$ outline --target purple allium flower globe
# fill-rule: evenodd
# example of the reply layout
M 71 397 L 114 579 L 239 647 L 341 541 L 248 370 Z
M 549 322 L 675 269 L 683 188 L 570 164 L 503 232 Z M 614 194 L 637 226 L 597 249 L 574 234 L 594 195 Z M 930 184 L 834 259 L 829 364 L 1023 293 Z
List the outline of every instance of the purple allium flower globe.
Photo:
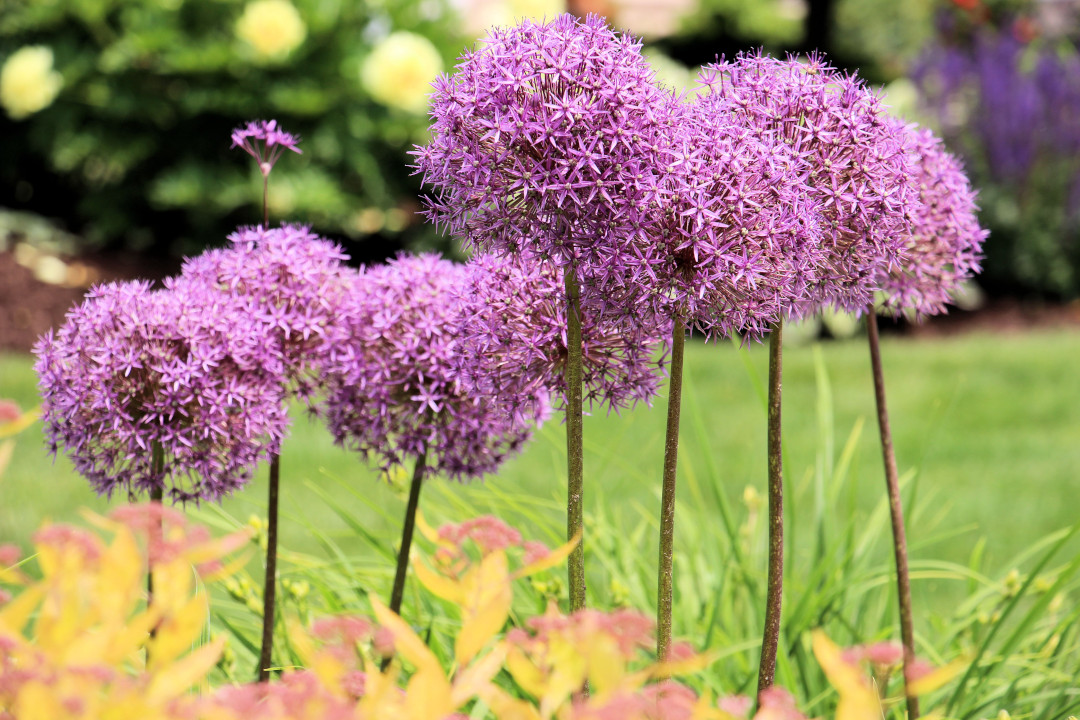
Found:
M 347 256 L 339 246 L 320 238 L 304 226 L 286 224 L 279 228 L 245 227 L 229 236 L 231 247 L 210 250 L 184 263 L 178 285 L 200 285 L 228 297 L 246 312 L 251 324 L 261 327 L 265 336 L 262 345 L 263 362 L 280 367 L 289 387 L 297 396 L 310 402 L 322 382 L 322 367 L 331 350 L 326 331 L 350 312 L 347 300 L 356 272 L 344 264 Z
M 846 310 L 863 311 L 872 301 L 879 278 L 878 267 L 890 267 L 902 261 L 904 249 L 919 202 L 914 164 L 906 152 L 904 134 L 886 114 L 880 99 L 858 78 L 838 72 L 816 54 L 804 59 L 778 60 L 760 53 L 739 55 L 735 61 L 708 65 L 702 71 L 703 96 L 700 101 L 704 110 L 735 115 L 749 128 L 783 142 L 805 160 L 810 170 L 810 185 L 822 213 L 823 256 L 803 312 L 813 312 L 830 305 Z
M 145 281 L 95 286 L 83 303 L 69 312 L 63 327 L 40 338 L 34 349 L 44 409 L 45 433 L 54 454 L 62 447 L 97 492 L 167 490 L 175 501 L 217 500 L 247 483 L 257 462 L 277 452 L 288 421 L 280 397 L 281 377 L 260 356 L 261 335 L 240 309 L 196 288 L 152 291 Z M 155 463 L 154 452 L 164 453 L 164 463 Z
M 974 192 L 959 160 L 945 150 L 943 143 L 928 129 L 904 128 L 909 135 L 916 165 L 922 206 L 916 214 L 906 250 L 906 262 L 883 274 L 880 283 L 885 294 L 884 311 L 896 315 L 908 311 L 918 317 L 942 313 L 963 281 L 979 271 L 982 245 L 989 233 L 979 226 Z
M 257 161 L 261 174 L 265 177 L 269 175 L 274 165 L 286 149 L 299 154 L 303 153 L 297 146 L 300 141 L 299 136 L 285 132 L 278 127 L 276 120 L 248 122 L 246 126 L 234 130 L 231 135 L 232 148 L 240 147 Z
M 701 96 L 685 104 L 677 146 L 679 155 L 665 176 L 660 208 L 650 232 L 657 233 L 653 242 L 639 250 L 649 266 L 651 277 L 642 283 L 655 289 L 648 301 L 652 313 L 669 320 L 677 318 L 708 335 L 729 336 L 737 332 L 758 338 L 805 299 L 816 278 L 816 267 L 822 263 L 820 208 L 810 189 L 810 167 L 806 160 L 770 134 L 748 128 L 739 117 L 718 107 L 713 97 Z
M 467 265 L 468 274 L 459 290 L 464 307 L 463 328 L 471 353 L 483 362 L 466 366 L 463 373 L 481 394 L 520 406 L 535 398 L 538 387 L 546 389 L 559 407 L 566 396 L 565 366 L 567 357 L 566 304 L 563 286 L 556 265 L 522 254 L 504 258 L 491 253 L 474 257 Z M 590 405 L 604 405 L 611 411 L 649 401 L 659 391 L 663 358 L 657 358 L 662 334 L 643 325 L 628 325 L 586 315 L 582 320 L 583 398 Z
M 427 217 L 480 249 L 510 254 L 524 249 L 563 268 L 573 262 L 583 287 L 596 289 L 583 295 L 583 303 L 608 311 L 610 294 L 634 287 L 636 270 L 623 264 L 634 257 L 631 245 L 649 242 L 643 231 L 650 205 L 658 201 L 658 173 L 667 166 L 677 98 L 653 83 L 654 72 L 641 54 L 638 40 L 612 31 L 596 15 L 583 19 L 562 15 L 545 24 L 526 21 L 517 26 L 492 30 L 476 49 L 463 55 L 453 75 L 440 77 L 433 86 L 431 143 L 415 150 L 416 168 L 436 193 L 428 199 Z
M 465 344 L 463 306 L 455 289 L 466 279 L 466 268 L 430 254 L 417 256 L 401 256 L 387 264 L 367 269 L 355 279 L 350 300 L 354 308 L 340 328 L 327 378 L 326 421 L 337 443 L 371 457 L 384 471 L 424 455 L 427 471 L 458 479 L 474 478 L 495 470 L 501 462 L 519 450 L 531 435 L 531 422 L 545 419 L 544 388 L 535 388 L 526 399 L 511 403 L 475 392 L 460 373 L 461 362 L 484 362 Z

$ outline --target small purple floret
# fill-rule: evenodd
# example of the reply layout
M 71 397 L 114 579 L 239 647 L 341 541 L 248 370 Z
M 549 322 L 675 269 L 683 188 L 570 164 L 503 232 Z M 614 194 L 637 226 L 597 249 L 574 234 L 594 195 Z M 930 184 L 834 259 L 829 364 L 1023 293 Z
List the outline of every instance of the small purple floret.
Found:
M 276 120 L 248 122 L 246 126 L 234 130 L 231 135 L 233 148 L 240 147 L 255 159 L 264 177 L 268 176 L 274 165 L 286 149 L 302 155 L 302 151 L 297 146 L 300 141 L 299 136 L 285 132 L 278 127 Z

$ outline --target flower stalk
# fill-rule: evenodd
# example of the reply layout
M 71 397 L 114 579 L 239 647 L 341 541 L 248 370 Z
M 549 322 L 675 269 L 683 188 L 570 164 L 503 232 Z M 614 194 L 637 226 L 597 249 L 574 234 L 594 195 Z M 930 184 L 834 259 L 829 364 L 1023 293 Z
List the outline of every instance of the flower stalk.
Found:
M 777 320 L 770 333 L 767 423 L 769 542 L 768 575 L 765 619 L 759 668 L 758 697 L 773 685 L 775 674 L 780 627 L 782 599 L 784 546 L 783 527 L 783 489 L 781 417 L 782 365 L 782 342 L 783 320 Z
M 268 501 L 267 549 L 266 554 L 263 612 L 262 638 L 258 672 L 258 682 L 268 682 L 270 678 L 275 611 L 277 542 L 279 495 L 280 455 L 274 454 L 270 463 Z
M 580 291 L 575 264 L 571 262 L 564 270 L 564 278 L 567 306 L 567 355 L 565 372 L 567 393 L 565 414 L 566 418 L 568 473 L 567 536 L 569 541 L 582 532 L 582 538 L 568 557 L 568 575 L 571 613 L 583 609 L 586 603 L 586 590 L 584 560 L 583 514 L 583 433 L 582 368 L 583 358 Z
M 910 668 L 915 659 L 912 605 L 905 530 L 896 461 L 888 415 L 875 308 L 871 305 L 867 311 L 867 326 L 875 396 L 893 535 L 895 560 L 897 571 L 898 600 L 903 656 L 905 693 L 909 720 L 916 720 L 920 715 L 918 698 L 908 691 Z
M 408 560 L 414 531 L 420 493 L 426 465 L 426 453 L 422 452 L 416 459 L 407 505 L 398 557 L 395 577 L 389 607 L 395 613 L 400 615 L 408 564 Z
M 675 319 L 672 332 L 670 376 L 663 476 L 660 524 L 660 545 L 658 583 L 657 637 L 657 657 L 662 662 L 667 659 L 671 641 L 673 566 L 673 549 L 676 485 L 676 472 L 680 417 L 684 350 L 686 327 L 681 317 Z

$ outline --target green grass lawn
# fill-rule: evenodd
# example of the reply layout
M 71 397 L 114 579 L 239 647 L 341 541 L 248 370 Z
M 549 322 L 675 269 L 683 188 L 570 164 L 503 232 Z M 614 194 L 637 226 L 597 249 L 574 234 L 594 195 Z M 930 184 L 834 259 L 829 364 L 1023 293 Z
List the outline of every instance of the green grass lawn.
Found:
M 933 340 L 885 339 L 883 352 L 900 472 L 910 472 L 917 508 L 908 519 L 913 558 L 966 561 L 980 537 L 987 536 L 987 566 L 1005 570 L 1012 555 L 1049 531 L 1076 521 L 1075 500 L 1080 494 L 1080 388 L 1075 369 L 1080 350 L 1080 332 L 976 335 Z M 785 355 L 784 420 L 789 516 L 794 523 L 792 553 L 809 557 L 809 538 L 799 528 L 809 513 L 824 512 L 845 521 L 851 506 L 819 491 L 816 478 L 827 476 L 853 430 L 859 432 L 851 457 L 850 476 L 856 480 L 855 512 L 866 513 L 879 501 L 884 488 L 865 339 L 789 348 Z M 688 348 L 676 539 L 685 554 L 701 527 L 719 522 L 713 493 L 693 494 L 693 483 L 717 483 L 744 516 L 743 491 L 749 486 L 764 494 L 766 469 L 764 409 L 753 376 L 765 377 L 766 349 L 692 343 Z M 283 454 L 283 547 L 303 552 L 322 553 L 316 534 L 322 533 L 350 552 L 364 548 L 348 520 L 389 543 L 397 532 L 405 498 L 332 443 L 324 429 L 299 414 Z M 629 539 L 644 524 L 639 554 L 654 566 L 665 411 L 663 398 L 652 407 L 586 419 L 586 513 L 606 512 Z M 488 481 L 467 487 L 438 481 L 425 490 L 420 507 L 431 516 L 463 518 L 465 512 L 496 511 L 522 526 L 526 537 L 557 541 L 564 502 L 564 434 L 557 419 L 544 427 L 528 450 Z M 18 438 L 11 465 L 0 479 L 0 541 L 24 544 L 43 519 L 75 520 L 80 507 L 106 508 L 62 457 L 52 462 L 36 426 Z M 0 394 L 30 407 L 38 401 L 31 359 L 25 356 L 0 356 Z M 250 488 L 221 504 L 223 512 L 242 521 L 265 507 L 265 470 Z M 915 592 L 937 594 L 933 580 L 922 580 Z M 203 506 L 202 518 L 214 520 L 222 515 Z M 755 541 L 764 542 L 764 523 L 757 523 Z

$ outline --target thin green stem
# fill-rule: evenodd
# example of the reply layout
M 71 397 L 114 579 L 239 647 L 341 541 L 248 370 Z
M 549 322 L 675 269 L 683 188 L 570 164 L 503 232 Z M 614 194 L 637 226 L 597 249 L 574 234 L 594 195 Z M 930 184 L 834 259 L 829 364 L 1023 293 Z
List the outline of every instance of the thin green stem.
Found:
M 784 540 L 783 535 L 783 492 L 781 414 L 782 376 L 782 342 L 783 320 L 778 320 L 771 328 L 769 350 L 768 409 L 768 438 L 767 442 L 768 466 L 769 550 L 766 607 L 757 692 L 759 699 L 762 692 L 774 685 L 782 606 Z
M 258 670 L 258 682 L 269 682 L 271 662 L 275 613 L 277 541 L 279 496 L 280 455 L 276 454 L 271 458 L 269 479 L 267 547 L 265 573 L 263 614 L 262 641 Z
M 263 203 L 263 226 L 264 230 L 269 230 L 268 213 L 268 174 L 264 174 Z
M 571 612 L 583 609 L 586 603 L 586 592 L 584 560 L 583 513 L 583 466 L 582 341 L 580 293 L 575 264 L 571 263 L 564 269 L 564 280 L 567 303 L 567 354 L 565 376 L 567 390 L 566 405 L 566 416 L 568 476 L 567 535 L 569 541 L 580 534 L 580 540 L 568 558 L 568 575 Z
M 419 499 L 426 463 L 426 453 L 421 453 L 417 459 L 411 483 L 398 558 L 394 583 L 389 607 L 395 613 L 400 615 L 408 564 L 408 560 L 413 536 Z
M 874 307 L 870 305 L 867 312 L 867 328 L 878 418 L 894 542 L 894 550 L 897 573 L 898 595 L 901 635 L 904 652 L 904 675 L 905 693 L 909 720 L 916 720 L 920 715 L 918 698 L 908 692 L 909 670 L 915 658 L 912 605 L 906 539 L 896 459 L 890 429 L 881 359 L 878 329 Z
M 660 544 L 658 584 L 657 639 L 657 656 L 662 661 L 667 659 L 671 638 L 673 570 L 673 546 L 675 511 L 677 452 L 678 448 L 682 387 L 684 347 L 686 330 L 685 324 L 681 318 L 675 320 L 672 332 L 672 348 L 662 490 L 662 500 L 660 522 Z

